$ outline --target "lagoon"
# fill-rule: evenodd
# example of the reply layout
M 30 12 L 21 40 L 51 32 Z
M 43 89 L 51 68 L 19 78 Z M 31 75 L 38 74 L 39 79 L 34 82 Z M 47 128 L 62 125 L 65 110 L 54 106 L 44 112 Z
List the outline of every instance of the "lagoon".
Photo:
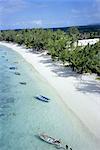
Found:
M 43 132 L 54 137 L 62 140 L 64 145 L 67 144 L 72 146 L 73 150 L 99 150 L 100 148 L 99 142 L 89 131 L 73 113 L 69 109 L 65 110 L 64 104 L 61 101 L 59 96 L 53 88 L 47 82 L 44 78 L 40 76 L 38 72 L 19 55 L 19 54 L 4 46 L 0 46 L 0 150 L 53 150 L 57 148 L 44 142 L 37 138 L 36 134 Z M 46 95 L 52 99 L 49 103 L 44 103 L 35 99 L 34 96 L 40 94 Z M 20 76 L 15 75 L 15 70 L 11 70 L 8 68 L 13 66 L 16 67 L 16 71 L 20 73 Z M 26 82 L 26 85 L 22 85 L 18 82 Z

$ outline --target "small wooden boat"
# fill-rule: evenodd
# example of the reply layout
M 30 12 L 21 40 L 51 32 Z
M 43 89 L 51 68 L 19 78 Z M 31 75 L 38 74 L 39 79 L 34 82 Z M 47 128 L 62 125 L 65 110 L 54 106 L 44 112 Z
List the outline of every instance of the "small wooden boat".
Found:
M 36 99 L 44 102 L 50 102 L 48 100 L 39 95 L 40 96 L 35 96 Z
M 56 139 L 52 137 L 42 133 L 43 134 L 39 134 L 38 137 L 42 140 L 48 143 L 53 145 L 58 149 L 69 150 L 67 149 L 72 150 L 72 148 L 67 145 L 64 147 L 62 144 L 61 140 L 60 139 Z
M 19 82 L 20 84 L 25 85 L 26 85 L 26 82 Z
M 10 70 L 14 70 L 18 68 L 15 67 L 9 67 Z
M 54 138 L 45 134 L 39 134 L 39 138 L 46 142 L 50 144 L 52 144 L 58 147 L 62 147 L 60 146 L 62 145 L 60 140 Z
M 20 75 L 20 73 L 18 72 L 13 73 L 16 75 Z

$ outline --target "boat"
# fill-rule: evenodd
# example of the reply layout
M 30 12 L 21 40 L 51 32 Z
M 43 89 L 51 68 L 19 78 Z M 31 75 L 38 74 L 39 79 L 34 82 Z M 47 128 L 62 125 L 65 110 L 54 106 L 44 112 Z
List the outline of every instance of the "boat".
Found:
M 18 68 L 15 67 L 9 67 L 10 70 L 14 70 Z
M 39 138 L 48 143 L 56 146 L 60 148 L 61 147 L 62 147 L 61 141 L 52 137 L 45 134 L 39 134 Z
M 40 95 L 39 96 L 35 96 L 36 99 L 44 102 L 50 102 L 48 100 L 44 98 Z
M 53 145 L 58 149 L 69 150 L 67 149 L 72 150 L 72 148 L 67 145 L 66 146 L 66 147 L 63 146 L 61 140 L 60 139 L 56 139 L 52 137 L 42 133 L 38 135 L 39 138 L 44 141 L 48 143 Z
M 25 85 L 26 85 L 26 82 L 19 82 L 20 84 Z
M 46 99 L 46 100 L 50 100 L 51 99 L 45 96 L 41 95 L 40 96 L 42 97 Z
M 20 73 L 18 72 L 13 73 L 16 75 L 20 75 Z

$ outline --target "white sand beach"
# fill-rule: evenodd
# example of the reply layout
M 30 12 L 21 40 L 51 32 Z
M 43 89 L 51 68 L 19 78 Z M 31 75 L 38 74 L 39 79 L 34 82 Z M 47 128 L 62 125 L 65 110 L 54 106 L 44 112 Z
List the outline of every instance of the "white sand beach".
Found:
M 82 122 L 96 138 L 100 139 L 100 128 L 99 130 L 100 124 L 100 81 L 95 81 L 96 75 L 81 75 L 77 74 L 74 72 L 72 72 L 70 68 L 65 68 L 60 64 L 52 62 L 50 56 L 45 55 L 45 53 L 38 54 L 29 52 L 25 49 L 15 44 L 3 42 L 0 42 L 0 45 L 3 45 L 13 49 L 15 51 L 22 55 L 22 56 L 28 63 L 32 64 L 35 69 L 52 85 L 58 93 L 66 107 L 66 109 L 70 109 Z

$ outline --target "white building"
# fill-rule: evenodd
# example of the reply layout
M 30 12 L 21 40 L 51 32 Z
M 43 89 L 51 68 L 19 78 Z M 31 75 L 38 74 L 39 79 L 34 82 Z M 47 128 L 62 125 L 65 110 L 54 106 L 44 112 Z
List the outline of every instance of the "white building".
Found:
M 92 45 L 98 42 L 99 40 L 99 38 L 93 38 L 95 39 L 90 39 L 78 40 L 78 46 L 85 46 L 89 44 Z

